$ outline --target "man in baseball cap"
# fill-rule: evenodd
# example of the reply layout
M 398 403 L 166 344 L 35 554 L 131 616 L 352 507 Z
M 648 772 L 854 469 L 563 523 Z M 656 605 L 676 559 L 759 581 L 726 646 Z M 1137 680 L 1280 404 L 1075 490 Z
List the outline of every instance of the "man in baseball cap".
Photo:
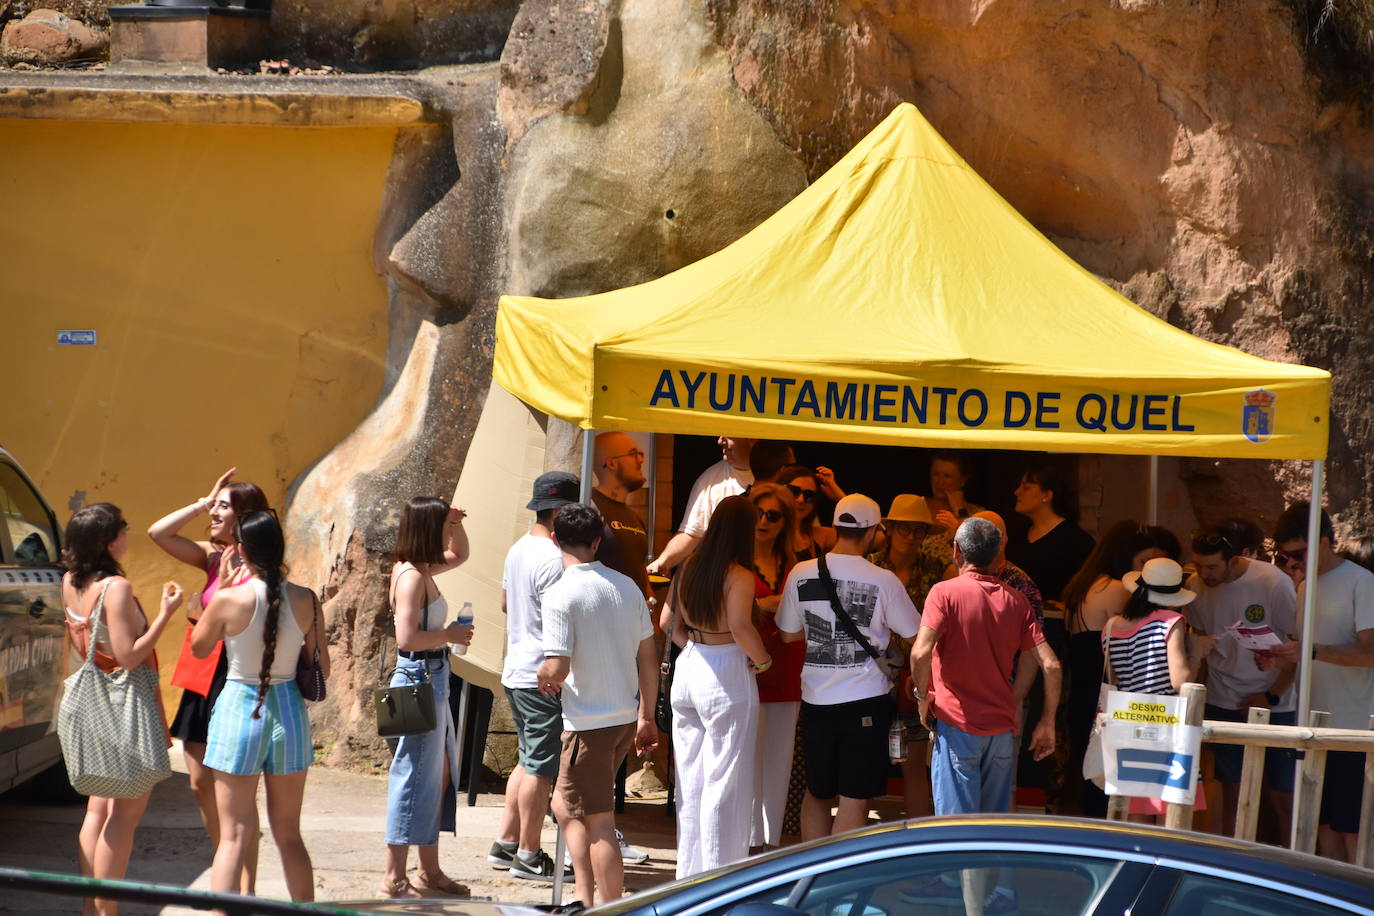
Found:
M 508 869 L 513 877 L 552 883 L 556 864 L 540 847 L 540 834 L 554 781 L 558 777 L 563 723 L 560 697 L 541 694 L 536 673 L 545 659 L 542 604 L 543 595 L 563 574 L 562 552 L 552 539 L 553 521 L 559 510 L 579 501 L 580 479 L 566 471 L 549 471 L 536 478 L 527 508 L 537 513 L 528 533 L 509 548 L 504 565 L 502 601 L 507 617 L 507 648 L 501 681 L 510 707 L 517 734 L 519 757 L 507 784 L 505 805 L 497 839 L 489 850 L 488 861 L 496 867 Z
M 893 633 L 911 639 L 920 625 L 920 616 L 898 576 L 865 560 L 882 516 L 877 502 L 862 494 L 849 494 L 837 503 L 834 515 L 836 543 L 830 553 L 795 565 L 784 584 L 777 619 L 784 641 L 806 640 L 801 709 L 807 789 L 801 812 L 802 836 L 807 840 L 865 825 L 871 799 L 885 793 L 889 762 L 887 738 L 892 716 L 891 685 L 886 669 L 877 662 Z

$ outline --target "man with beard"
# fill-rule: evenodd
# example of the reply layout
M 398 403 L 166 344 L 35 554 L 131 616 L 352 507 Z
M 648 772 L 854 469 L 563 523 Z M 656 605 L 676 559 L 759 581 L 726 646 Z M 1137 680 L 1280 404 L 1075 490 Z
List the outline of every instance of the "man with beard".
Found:
M 597 559 L 606 566 L 631 578 L 646 597 L 650 595 L 645 564 L 648 548 L 648 537 L 644 521 L 627 504 L 628 496 L 645 485 L 646 479 L 643 469 L 645 455 L 630 436 L 621 432 L 606 432 L 597 436 L 595 442 L 596 484 L 592 492 L 592 501 L 602 516 L 605 526 Z

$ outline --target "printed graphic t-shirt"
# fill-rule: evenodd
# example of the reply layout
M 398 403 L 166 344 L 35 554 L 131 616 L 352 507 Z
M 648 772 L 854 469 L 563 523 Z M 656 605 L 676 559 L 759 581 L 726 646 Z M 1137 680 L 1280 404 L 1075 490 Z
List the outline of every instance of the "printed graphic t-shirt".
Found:
M 776 622 L 783 632 L 805 632 L 806 658 L 802 670 L 802 700 L 813 705 L 835 705 L 879 696 L 889 691 L 892 683 L 863 647 L 838 624 L 818 569 L 817 559 L 796 564 L 784 584 Z M 873 647 L 882 653 L 893 633 L 906 638 L 913 638 L 922 620 L 906 590 L 892 571 L 881 569 L 859 556 L 831 553 L 825 557 L 843 607 Z

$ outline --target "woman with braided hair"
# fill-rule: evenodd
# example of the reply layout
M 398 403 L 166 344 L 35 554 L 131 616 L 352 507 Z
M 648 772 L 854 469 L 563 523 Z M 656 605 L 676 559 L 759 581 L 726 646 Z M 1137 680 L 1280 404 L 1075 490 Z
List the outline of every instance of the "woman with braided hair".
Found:
M 328 645 L 313 625 L 318 618 L 313 592 L 285 580 L 283 533 L 275 514 L 269 510 L 244 513 L 237 521 L 237 541 L 252 576 L 244 583 L 219 589 L 197 623 L 191 639 L 196 657 L 207 657 L 222 639 L 228 662 L 227 680 L 211 715 L 204 764 L 214 772 L 220 836 L 211 871 L 212 890 L 236 892 L 246 850 L 258 837 L 257 789 L 260 776 L 265 775 L 268 817 L 292 900 L 314 900 L 313 868 L 300 834 L 300 817 L 307 770 L 313 760 L 310 725 L 295 678 L 298 659 L 318 646 L 320 666 L 329 677 Z

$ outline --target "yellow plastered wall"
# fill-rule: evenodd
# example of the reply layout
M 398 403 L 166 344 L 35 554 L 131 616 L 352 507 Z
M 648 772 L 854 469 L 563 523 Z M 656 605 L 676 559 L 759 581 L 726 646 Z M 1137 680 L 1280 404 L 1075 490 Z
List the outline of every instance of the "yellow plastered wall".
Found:
M 189 592 L 202 588 L 203 576 L 163 555 L 142 533 L 154 519 L 205 494 L 219 473 L 234 464 L 279 506 L 290 483 L 351 430 L 373 407 L 383 380 L 389 303 L 384 282 L 371 267 L 370 248 L 397 128 L 309 128 L 0 119 L 0 442 L 18 458 L 50 499 L 62 525 L 82 502 L 110 501 L 122 507 L 135 532 L 124 566 L 151 617 L 162 581 L 175 577 Z M 180 612 L 158 647 L 165 692 L 186 625 Z M 96 347 L 58 347 L 57 331 L 92 328 L 99 335 Z M 197 539 L 206 537 L 203 515 L 184 531 Z

